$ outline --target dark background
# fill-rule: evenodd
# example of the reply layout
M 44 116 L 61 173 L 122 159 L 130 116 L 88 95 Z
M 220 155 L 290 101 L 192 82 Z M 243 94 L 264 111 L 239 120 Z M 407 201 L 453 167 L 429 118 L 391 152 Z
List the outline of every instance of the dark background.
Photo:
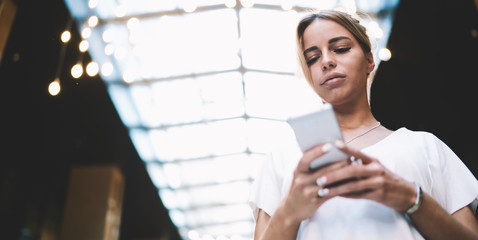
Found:
M 66 49 L 61 78 L 62 90 L 58 96 L 49 96 L 48 85 L 54 80 L 62 44 L 59 38 L 71 18 L 63 0 L 31 1 L 16 1 L 18 6 L 17 13 L 0 67 L 0 87 L 2 154 L 0 168 L 0 239 L 40 239 L 41 235 L 46 233 L 56 235 L 58 240 L 62 220 L 70 171 L 72 166 L 85 165 L 117 164 L 122 170 L 125 180 L 123 211 L 120 233 L 121 239 L 133 239 L 156 238 L 179 239 L 179 235 L 160 199 L 155 187 L 152 183 L 106 90 L 106 86 L 98 76 L 93 78 L 85 75 L 78 79 L 72 79 L 70 69 L 80 57 L 78 47 L 80 37 L 76 25 L 72 24 L 72 39 Z M 90 62 L 91 58 L 87 53 L 83 58 L 84 63 Z
M 62 0 L 39 1 L 17 0 L 18 10 L 0 66 L 0 101 L 2 136 L 0 168 L 0 239 L 40 239 L 45 232 L 58 237 L 61 224 L 69 175 L 72 166 L 91 164 L 117 164 L 121 168 L 126 181 L 120 239 L 160 238 L 176 239 L 180 237 L 172 224 L 146 171 L 108 95 L 105 85 L 99 77 L 72 79 L 68 67 L 63 68 L 61 76 L 62 92 L 56 97 L 49 96 L 47 86 L 54 79 L 62 43 L 58 39 L 71 18 Z M 478 24 L 477 9 L 473 0 L 450 1 L 446 0 L 400 0 L 388 46 L 392 53 L 391 61 L 380 63 L 372 88 L 371 101 L 373 114 L 388 128 L 395 129 L 404 126 L 413 130 L 425 130 L 435 134 L 453 149 L 477 177 L 478 171 L 478 110 L 475 85 L 478 80 Z M 66 50 L 64 66 L 72 66 L 79 57 L 77 47 L 79 38 L 77 30 L 73 28 L 73 38 Z M 83 58 L 84 62 L 89 62 L 87 53 Z
M 464 162 L 477 177 L 478 175 L 478 102 L 477 98 L 478 72 L 478 19 L 477 8 L 472 0 L 452 1 L 443 0 L 433 1 L 421 0 L 417 1 L 409 0 L 401 0 L 397 10 L 394 23 L 387 47 L 392 51 L 392 58 L 387 62 L 382 62 L 377 70 L 371 92 L 371 104 L 374 115 L 386 126 L 392 129 L 396 129 L 403 126 L 413 130 L 425 130 L 433 133 L 448 145 Z

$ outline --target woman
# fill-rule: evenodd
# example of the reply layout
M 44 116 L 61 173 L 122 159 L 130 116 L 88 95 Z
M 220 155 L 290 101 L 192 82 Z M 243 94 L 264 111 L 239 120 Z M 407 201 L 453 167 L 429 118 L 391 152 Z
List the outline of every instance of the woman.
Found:
M 297 41 L 299 57 L 305 77 L 319 96 L 332 105 L 344 137 L 344 142 L 335 143 L 340 150 L 360 161 L 343 160 L 315 171 L 309 171 L 309 163 L 334 147 L 329 143 L 319 145 L 302 154 L 297 146 L 292 144 L 272 154 L 254 183 L 250 201 L 256 220 L 254 239 L 460 239 L 478 239 L 478 222 L 469 206 L 478 196 L 478 182 L 457 156 L 441 141 L 430 133 L 411 131 L 405 128 L 392 131 L 382 126 L 372 115 L 367 95 L 367 79 L 375 66 L 370 41 L 363 26 L 348 14 L 336 11 L 322 11 L 307 16 L 300 21 L 297 28 Z M 337 185 L 331 185 L 346 179 L 356 179 Z

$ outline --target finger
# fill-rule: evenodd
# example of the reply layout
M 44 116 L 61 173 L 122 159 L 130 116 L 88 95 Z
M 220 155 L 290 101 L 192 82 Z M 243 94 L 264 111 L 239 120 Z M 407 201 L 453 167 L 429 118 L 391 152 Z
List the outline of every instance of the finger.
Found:
M 376 176 L 382 176 L 385 170 L 381 164 L 377 163 L 372 163 L 367 165 L 350 165 L 348 164 L 342 168 L 325 173 L 323 176 L 319 177 L 316 181 L 318 186 L 332 186 L 341 185 L 351 180 L 356 179 L 362 179 L 371 177 Z
M 382 185 L 383 179 L 375 177 L 371 177 L 369 178 L 363 178 L 348 182 L 344 184 L 333 187 L 330 188 L 330 192 L 335 195 L 338 195 L 349 198 L 361 198 L 372 199 L 377 197 L 378 191 Z
M 315 183 L 319 186 L 324 186 L 327 182 L 331 182 L 327 178 L 327 174 L 346 167 L 350 165 L 348 160 L 344 160 L 337 162 L 333 163 L 314 171 L 311 177 Z
M 331 150 L 332 146 L 330 143 L 324 143 L 326 144 L 321 144 L 316 146 L 305 152 L 304 153 L 301 159 L 298 164 L 297 169 L 301 172 L 310 172 L 310 166 L 311 162 L 326 153 Z
M 307 189 L 306 196 L 309 198 L 314 201 L 323 201 L 333 197 L 328 194 L 329 190 L 325 188 L 323 188 L 316 186 L 311 186 Z M 323 199 L 318 199 L 321 198 Z
M 357 159 L 361 159 L 364 164 L 366 164 L 377 161 L 377 160 L 365 154 L 358 150 L 352 148 L 346 145 L 341 141 L 336 141 L 335 144 L 336 147 L 341 151 L 350 156 L 354 156 Z

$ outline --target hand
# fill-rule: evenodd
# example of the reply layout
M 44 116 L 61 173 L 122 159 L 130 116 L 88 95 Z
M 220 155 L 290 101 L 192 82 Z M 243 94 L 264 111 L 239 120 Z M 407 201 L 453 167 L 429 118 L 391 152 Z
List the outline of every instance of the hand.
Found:
M 319 145 L 305 152 L 294 171 L 294 173 L 290 189 L 287 195 L 281 203 L 286 216 L 290 217 L 295 223 L 311 217 L 324 202 L 332 197 L 319 197 L 318 193 L 322 188 L 317 185 L 317 179 L 327 173 L 344 167 L 348 165 L 348 160 L 344 160 L 327 166 L 315 171 L 311 171 L 309 166 L 312 161 L 321 156 L 331 149 L 332 145 L 329 143 Z
M 353 156 L 357 159 L 361 159 L 361 164 L 348 164 L 342 168 L 328 172 L 323 176 L 326 181 L 323 186 L 328 189 L 326 197 L 329 198 L 336 196 L 359 199 L 370 199 L 392 208 L 399 212 L 404 212 L 414 203 L 416 196 L 416 190 L 414 184 L 403 179 L 387 169 L 376 159 L 366 155 L 359 151 L 350 148 L 342 144 L 338 144 L 338 148 L 349 156 Z M 356 179 L 333 187 L 329 187 L 329 184 L 346 180 L 351 178 Z

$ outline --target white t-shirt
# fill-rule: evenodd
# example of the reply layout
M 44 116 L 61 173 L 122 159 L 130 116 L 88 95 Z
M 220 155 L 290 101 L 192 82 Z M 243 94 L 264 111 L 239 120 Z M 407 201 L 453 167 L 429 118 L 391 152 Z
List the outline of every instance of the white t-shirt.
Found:
M 420 184 L 424 192 L 428 193 L 450 214 L 468 205 L 478 197 L 478 181 L 451 149 L 434 135 L 426 132 L 411 131 L 405 128 L 400 128 L 379 142 L 362 150 L 365 154 L 377 158 L 388 169 L 409 181 L 415 181 Z M 408 239 L 424 239 L 405 216 L 405 215 L 374 201 L 362 199 L 350 199 L 339 197 L 335 197 L 324 203 L 311 218 L 302 221 L 297 239 L 368 239 L 395 239 L 399 240 Z M 281 199 L 287 194 L 291 184 L 293 172 L 302 154 L 296 142 L 277 148 L 264 163 L 263 167 L 253 184 L 249 202 L 256 219 L 259 207 L 272 217 Z

